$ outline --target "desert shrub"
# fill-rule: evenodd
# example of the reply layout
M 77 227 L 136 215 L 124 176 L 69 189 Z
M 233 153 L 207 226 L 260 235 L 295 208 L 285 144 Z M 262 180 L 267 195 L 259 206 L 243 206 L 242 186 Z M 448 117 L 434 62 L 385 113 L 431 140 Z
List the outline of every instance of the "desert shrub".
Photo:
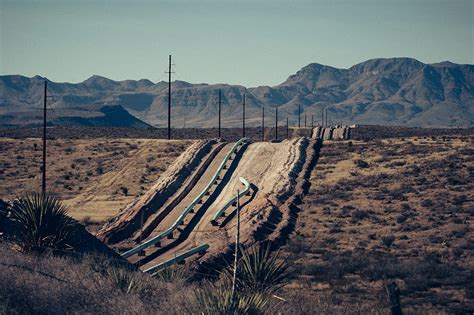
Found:
M 357 210 L 351 212 L 352 221 L 355 222 L 357 222 L 365 219 L 369 217 L 369 211 L 357 209 Z
M 287 248 L 292 254 L 301 254 L 310 250 L 309 246 L 307 244 L 301 235 L 295 235 L 297 236 L 293 237 L 288 241 Z
M 458 195 L 460 196 L 455 196 L 453 199 L 452 203 L 453 205 L 457 205 L 457 206 L 461 205 L 467 200 L 467 196 L 465 195 Z
M 358 159 L 354 161 L 354 163 L 357 167 L 362 168 L 368 168 L 369 166 L 369 165 L 366 161 L 359 159 Z
M 122 186 L 119 188 L 123 195 L 127 196 L 128 194 L 128 188 L 126 186 Z
M 431 243 L 433 243 L 438 244 L 443 242 L 443 237 L 442 237 L 438 235 L 429 235 L 428 238 Z
M 395 237 L 392 235 L 385 235 L 387 236 L 383 236 L 381 239 L 382 244 L 387 247 L 390 247 L 393 243 L 395 241 Z
M 434 204 L 432 200 L 430 199 L 424 199 L 421 203 L 422 206 L 427 208 L 431 208 Z
M 405 203 L 402 203 L 401 205 L 402 209 L 406 211 L 409 210 L 410 210 L 410 208 L 409 204 Z
M 98 167 L 97 165 L 96 172 L 99 176 L 100 175 L 104 173 L 104 169 L 102 165 L 99 165 Z
M 74 220 L 67 215 L 67 209 L 58 198 L 52 195 L 46 194 L 33 193 L 19 198 L 12 205 L 10 218 L 13 223 L 22 243 L 26 249 L 49 247 L 56 248 L 62 248 L 66 246 L 72 234 Z
M 398 216 L 396 220 L 397 222 L 397 223 L 401 224 L 405 222 L 408 218 L 409 217 L 403 214 L 399 216 Z

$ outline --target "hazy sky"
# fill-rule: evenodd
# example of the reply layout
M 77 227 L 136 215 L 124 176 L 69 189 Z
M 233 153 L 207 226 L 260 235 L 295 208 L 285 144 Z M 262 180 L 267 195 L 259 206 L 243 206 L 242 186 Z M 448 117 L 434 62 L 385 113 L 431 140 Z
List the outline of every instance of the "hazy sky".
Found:
M 80 82 L 94 74 L 102 75 L 115 80 L 148 78 L 153 81 L 165 80 L 169 53 L 173 55 L 176 74 L 173 78 L 194 83 L 226 83 L 250 86 L 279 84 L 302 67 L 313 62 L 344 68 L 372 58 L 381 57 L 408 56 L 427 63 L 449 60 L 458 63 L 474 63 L 474 0 L 396 0 L 392 1 L 374 0 L 317 1 L 243 0 L 194 0 L 149 1 L 142 0 L 50 1 L 0 0 L 0 74 L 43 75 L 54 81 Z

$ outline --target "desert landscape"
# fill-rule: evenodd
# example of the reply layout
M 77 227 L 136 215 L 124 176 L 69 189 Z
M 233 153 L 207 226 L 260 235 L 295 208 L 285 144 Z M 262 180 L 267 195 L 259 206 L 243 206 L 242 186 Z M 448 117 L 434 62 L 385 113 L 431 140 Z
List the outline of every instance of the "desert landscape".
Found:
M 77 139 L 69 133 L 57 133 L 57 138 L 49 141 L 50 155 L 59 157 L 49 160 L 47 167 L 52 175 L 47 182 L 70 210 L 69 214 L 99 239 L 120 255 L 100 254 L 109 264 L 120 259 L 161 280 L 176 285 L 202 286 L 203 281 L 216 281 L 216 271 L 226 267 L 237 232 L 237 191 L 242 192 L 239 197 L 239 243 L 248 248 L 266 243 L 289 263 L 287 278 L 275 294 L 284 300 L 269 299 L 265 312 L 278 309 L 288 313 L 346 313 L 350 312 L 385 313 L 387 309 L 385 286 L 392 280 L 399 286 L 404 310 L 411 313 L 462 312 L 473 308 L 472 287 L 472 211 L 473 129 L 439 130 L 369 126 L 360 126 L 341 133 L 350 135 L 349 139 L 323 140 L 330 130 L 332 135 L 339 135 L 338 129 L 316 128 L 291 129 L 291 138 L 276 142 L 254 141 L 249 137 L 231 143 L 219 139 L 201 140 L 169 140 L 134 138 L 135 132 L 129 129 L 129 139 L 108 137 Z M 2 199 L 10 200 L 40 185 L 40 139 L 30 137 L 24 130 L 0 139 L 1 148 L 10 154 L 2 156 Z M 51 268 L 62 261 L 46 257 L 41 266 L 57 275 Z M 97 252 L 85 252 L 87 259 L 96 259 Z M 92 268 L 82 261 L 76 268 Z M 15 256 L 19 265 L 26 264 L 20 256 Z M 171 290 L 168 298 L 179 299 Z M 142 301 L 133 307 L 146 307 Z M 33 281 L 30 277 L 14 281 Z M 168 268 L 172 274 L 163 276 Z
M 381 0 L 338 1 L 212 0 L 60 1 L 0 0 L 0 314 L 181 314 L 217 315 L 474 314 L 474 46 L 473 1 Z

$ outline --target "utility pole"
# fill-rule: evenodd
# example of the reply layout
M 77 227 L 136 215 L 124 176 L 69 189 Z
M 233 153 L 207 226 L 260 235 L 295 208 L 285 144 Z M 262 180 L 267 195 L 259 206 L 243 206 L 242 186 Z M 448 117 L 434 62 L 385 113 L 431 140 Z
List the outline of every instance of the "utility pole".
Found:
M 287 116 L 286 121 L 286 137 L 288 140 L 289 136 L 289 120 Z
M 321 115 L 322 113 L 321 120 L 322 118 L 321 125 L 323 128 L 324 126 L 324 115 L 325 107 L 324 109 L 323 107 L 322 111 Z
M 300 120 L 300 116 L 301 110 L 300 109 L 300 105 L 298 105 L 298 128 L 302 127 L 301 126 Z
M 169 85 L 168 98 L 168 140 L 172 139 L 171 138 L 171 72 L 171 60 L 172 56 L 170 54 L 169 57 L 169 72 L 168 70 L 169 78 L 169 82 L 168 87 Z
M 305 112 L 304 119 L 304 125 L 306 129 L 307 126 L 307 116 Z
M 233 306 L 235 302 L 236 290 L 236 284 L 237 270 L 238 254 L 240 238 L 240 208 L 239 193 L 239 189 L 237 192 L 237 222 L 236 241 L 235 245 L 234 266 L 233 274 L 232 295 L 232 304 Z
M 314 115 L 311 115 L 311 127 L 314 128 Z
M 245 138 L 245 105 L 246 95 L 244 92 L 243 99 L 243 112 L 242 110 L 243 115 L 242 124 L 242 137 Z
M 221 138 L 221 89 L 219 89 L 219 93 L 218 110 L 218 138 Z
M 264 106 L 262 106 L 262 141 L 264 141 L 265 131 L 264 123 L 264 119 L 265 115 Z
M 327 109 L 328 109 L 326 106 L 325 112 L 326 126 L 328 126 L 328 113 Z
M 276 112 L 275 121 L 275 140 L 279 139 L 278 138 L 278 107 L 276 107 L 276 111 L 275 114 Z
M 44 83 L 44 97 L 43 118 L 43 149 L 42 164 L 43 162 L 42 169 L 42 194 L 45 195 L 46 193 L 46 123 L 47 119 L 46 115 L 47 111 L 47 80 L 45 80 Z

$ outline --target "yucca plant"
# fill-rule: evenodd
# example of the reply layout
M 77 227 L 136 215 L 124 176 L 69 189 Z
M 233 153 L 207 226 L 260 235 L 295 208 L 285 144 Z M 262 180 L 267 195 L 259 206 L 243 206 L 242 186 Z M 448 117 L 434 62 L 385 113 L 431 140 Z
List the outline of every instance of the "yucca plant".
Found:
M 171 266 L 153 274 L 153 276 L 160 280 L 160 281 L 170 283 L 183 282 L 187 281 L 189 276 L 187 271 L 185 268 L 178 266 Z
M 46 247 L 58 249 L 59 248 L 64 248 L 72 235 L 74 220 L 67 215 L 67 209 L 58 198 L 53 195 L 46 194 L 32 193 L 23 196 L 15 200 L 11 208 L 10 220 L 12 220 L 25 249 L 35 249 L 40 250 Z
M 236 294 L 233 302 L 232 297 L 231 284 L 225 284 L 223 285 L 208 285 L 201 289 L 197 290 L 196 294 L 197 304 L 199 308 L 199 313 L 209 315 L 218 314 L 231 315 L 238 314 L 263 314 L 269 298 L 265 295 L 260 293 L 253 293 L 245 292 Z
M 118 289 L 124 293 L 128 294 L 133 293 L 138 291 L 139 287 L 139 283 L 137 279 L 136 274 L 132 271 L 121 268 L 115 268 L 113 267 L 108 271 L 112 281 L 116 287 Z
M 279 289 L 284 283 L 288 275 L 288 265 L 286 259 L 280 259 L 279 252 L 272 253 L 270 249 L 270 245 L 261 245 L 251 247 L 250 249 L 245 250 L 241 248 L 240 253 L 241 258 L 238 264 L 237 270 L 236 285 L 238 291 L 264 292 L 273 292 Z M 227 277 L 232 277 L 233 267 L 230 265 L 225 271 Z

